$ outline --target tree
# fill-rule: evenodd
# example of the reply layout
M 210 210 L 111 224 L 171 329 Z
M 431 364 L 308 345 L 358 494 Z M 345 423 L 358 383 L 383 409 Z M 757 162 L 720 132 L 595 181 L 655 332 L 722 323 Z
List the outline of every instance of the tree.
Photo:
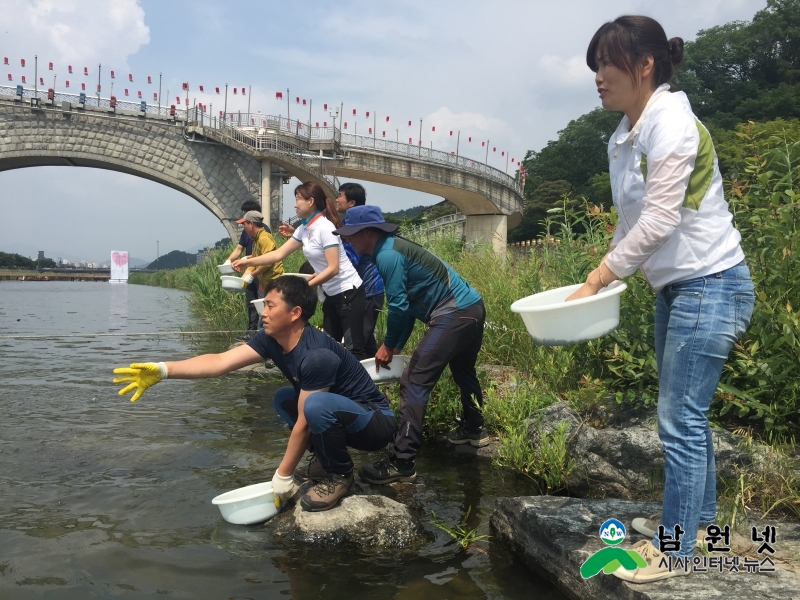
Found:
M 756 14 L 751 23 L 738 21 L 700 31 L 695 41 L 686 43 L 683 68 L 676 73 L 676 86 L 687 93 L 695 113 L 704 123 L 731 130 L 739 123 L 749 121 L 762 121 L 778 118 L 800 117 L 800 0 L 767 0 L 767 7 Z
M 568 181 L 562 180 L 555 181 L 545 181 L 531 193 L 524 210 L 522 220 L 518 226 L 509 232 L 508 237 L 510 242 L 522 241 L 535 238 L 545 230 L 541 223 L 547 218 L 547 212 L 554 204 L 572 191 L 572 186 Z
M 550 141 L 540 152 L 528 151 L 523 163 L 527 174 L 525 190 L 526 199 L 529 203 L 533 193 L 544 181 L 567 181 L 576 193 L 591 196 L 593 192 L 591 184 L 593 175 L 608 171 L 607 143 L 610 137 L 616 129 L 621 119 L 621 114 L 598 108 L 570 122 L 563 130 L 558 132 L 558 140 Z

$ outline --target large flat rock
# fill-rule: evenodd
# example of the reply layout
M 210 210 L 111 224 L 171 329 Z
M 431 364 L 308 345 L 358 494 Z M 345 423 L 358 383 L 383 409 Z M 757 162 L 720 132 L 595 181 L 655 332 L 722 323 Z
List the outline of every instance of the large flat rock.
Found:
M 632 518 L 658 512 L 662 506 L 656 503 L 610 499 L 594 500 L 545 496 L 498 499 L 490 521 L 494 535 L 512 548 L 529 567 L 552 582 L 571 598 L 591 600 L 610 598 L 625 600 L 697 600 L 709 598 L 734 598 L 787 600 L 800 599 L 800 577 L 796 574 L 800 561 L 800 526 L 784 523 L 771 523 L 777 526 L 776 573 L 747 573 L 743 567 L 739 573 L 720 572 L 698 573 L 647 584 L 632 584 L 602 573 L 589 579 L 583 579 L 579 571 L 581 564 L 591 555 L 605 546 L 599 536 L 600 525 L 609 518 L 620 520 L 628 529 L 628 536 L 621 546 L 626 548 L 643 538 L 630 528 Z M 734 547 L 730 556 L 743 553 L 745 549 Z M 755 546 L 750 546 L 746 551 L 755 557 Z

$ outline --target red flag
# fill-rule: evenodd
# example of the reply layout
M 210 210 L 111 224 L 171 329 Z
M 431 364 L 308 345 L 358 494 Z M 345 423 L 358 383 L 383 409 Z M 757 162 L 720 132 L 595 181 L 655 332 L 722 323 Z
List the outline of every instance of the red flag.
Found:
M 385 137 L 386 136 L 386 132 L 384 131 L 382 131 L 382 137 Z
M 370 127 L 368 131 L 371 135 L 372 133 L 372 128 Z
M 303 99 L 302 101 L 302 105 L 304 105 L 304 107 L 307 103 L 306 99 Z
M 22 75 L 21 78 L 22 83 L 25 84 L 26 84 L 26 76 L 24 75 Z
M 53 63 L 51 62 L 50 61 L 48 66 L 49 70 L 53 70 Z
M 204 87 L 205 86 L 201 85 L 199 86 L 199 90 L 201 93 L 204 92 Z
M 221 93 L 220 92 L 220 88 L 218 87 L 215 88 L 217 94 Z
M 142 92 L 140 91 L 137 92 L 138 98 L 140 98 L 141 100 L 142 96 Z
M 354 108 L 352 112 L 353 116 L 356 116 L 357 112 L 355 108 Z
M 347 122 L 344 122 L 344 129 L 347 129 Z
M 129 82 L 133 82 L 133 75 L 129 73 Z
M 388 121 L 389 123 L 390 117 L 388 115 L 387 115 L 385 119 L 387 123 Z
M 243 86 L 241 89 L 242 91 L 241 90 L 242 95 L 246 95 L 246 90 Z
M 40 85 L 44 85 L 43 79 L 41 76 L 39 79 Z
M 432 131 L 435 132 L 435 126 L 432 126 Z
M 73 74 L 72 66 L 70 64 L 68 67 L 68 72 L 69 74 Z
M 9 61 L 8 57 L 4 57 L 4 65 L 9 65 Z
M 282 92 L 276 92 L 276 99 L 282 99 Z
M 124 91 L 124 96 L 128 96 L 129 95 L 129 91 L 128 88 L 125 88 Z
M 326 103 L 324 103 L 324 110 L 326 110 L 327 112 L 328 108 L 328 104 Z
M 81 83 L 81 87 L 82 91 L 85 91 L 86 87 L 85 89 L 85 83 Z
M 110 72 L 110 76 L 113 80 L 115 77 L 115 73 L 112 69 Z
M 451 136 L 453 135 L 453 131 L 451 129 L 449 132 L 450 137 Z
M 237 88 L 234 87 L 233 90 L 233 94 L 236 95 L 237 95 Z
M 319 122 L 316 122 L 315 126 L 318 128 L 319 128 Z
M 148 84 L 152 84 L 152 80 L 151 76 L 148 75 L 147 78 L 147 82 Z
M 300 97 L 296 97 L 296 103 L 299 104 L 300 102 Z
M 182 87 L 183 90 L 188 90 L 188 82 L 183 82 Z
M 472 138 L 470 137 L 468 137 L 468 141 L 471 142 L 472 140 Z
M 408 126 L 411 126 L 412 123 L 410 119 L 408 122 Z
M 25 67 L 25 59 L 21 59 L 21 67 Z
M 180 104 L 180 97 L 178 96 L 176 96 L 176 104 Z
M 153 94 L 153 98 L 154 102 L 158 100 L 158 95 L 155 91 Z
M 8 80 L 10 81 L 13 81 L 12 75 L 9 72 L 8 76 Z
M 366 117 L 368 118 L 370 116 L 370 112 L 368 110 L 366 113 Z
M 326 127 L 327 127 L 327 122 L 323 122 L 323 126 Z
M 409 138 L 409 143 L 410 145 L 413 141 L 413 140 L 410 136 Z
M 69 82 L 67 79 L 65 82 L 65 87 L 68 88 L 69 88 Z

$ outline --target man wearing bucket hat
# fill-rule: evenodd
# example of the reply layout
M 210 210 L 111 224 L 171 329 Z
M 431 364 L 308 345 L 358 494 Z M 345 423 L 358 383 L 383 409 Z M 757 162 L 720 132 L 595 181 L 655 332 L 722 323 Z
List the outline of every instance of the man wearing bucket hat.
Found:
M 235 222 L 243 226 L 244 232 L 252 239 L 252 250 L 251 257 L 260 256 L 276 249 L 277 245 L 272 235 L 263 228 L 263 215 L 258 211 L 252 210 L 245 213 L 242 218 Z M 274 264 L 247 268 L 241 278 L 243 283 L 248 288 L 254 283 L 263 287 L 266 282 L 282 275 L 284 271 L 281 261 Z M 238 338 L 242 341 L 247 341 L 255 334 L 258 327 L 258 316 L 254 326 L 251 312 L 248 335 Z M 248 311 L 257 312 L 253 305 L 249 303 Z M 262 297 L 259 291 L 253 299 Z
M 277 390 L 273 400 L 275 408 L 291 429 L 285 453 L 272 479 L 274 493 L 277 498 L 291 498 L 303 482 L 312 481 L 299 500 L 302 508 L 308 511 L 323 511 L 335 507 L 343 497 L 354 493 L 353 463 L 347 447 L 370 451 L 384 448 L 394 437 L 395 418 L 386 398 L 354 355 L 326 334 L 307 323 L 317 307 L 317 294 L 302 278 L 283 276 L 266 283 L 265 307 L 262 315 L 264 326 L 248 343 L 218 354 L 208 354 L 173 362 L 131 364 L 129 368 L 114 369 L 114 383 L 127 384 L 118 394 L 123 395 L 133 391 L 132 401 L 136 401 L 150 387 L 165 379 L 186 379 L 213 378 L 270 358 L 291 384 Z M 299 463 L 309 444 L 316 450 L 314 458 L 306 464 Z
M 358 475 L 365 481 L 381 484 L 396 481 L 412 481 L 416 478 L 415 462 L 416 454 L 422 443 L 422 426 L 429 396 L 445 367 L 449 366 L 455 381 L 461 391 L 462 415 L 460 424 L 446 436 L 448 441 L 455 444 L 469 444 L 478 447 L 488 444 L 488 436 L 483 426 L 481 387 L 476 375 L 475 364 L 482 343 L 485 311 L 481 296 L 447 264 L 432 253 L 411 241 L 395 236 L 397 225 L 385 222 L 380 207 L 364 205 L 347 210 L 345 224 L 333 232 L 348 239 L 357 253 L 371 255 L 384 282 L 388 311 L 385 337 L 375 356 L 377 368 L 389 366 L 393 356 L 401 351 L 412 331 L 416 319 L 425 323 L 428 329 L 415 350 L 400 380 L 399 429 L 395 436 L 393 450 L 381 461 L 361 468 Z

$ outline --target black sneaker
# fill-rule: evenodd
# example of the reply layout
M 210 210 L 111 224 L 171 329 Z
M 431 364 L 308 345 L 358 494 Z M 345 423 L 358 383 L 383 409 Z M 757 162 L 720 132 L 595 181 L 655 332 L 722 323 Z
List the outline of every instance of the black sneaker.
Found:
M 458 445 L 468 443 L 475 447 L 482 447 L 488 445 L 490 441 L 488 434 L 483 426 L 476 428 L 471 428 L 462 422 L 458 427 L 448 432 L 447 437 L 448 442 Z
M 305 494 L 301 497 L 300 503 L 303 510 L 314 512 L 328 510 L 335 507 L 341 499 L 353 493 L 355 489 L 355 483 L 352 472 L 346 475 L 334 474 L 333 473 L 327 474 Z
M 364 481 L 375 484 L 384 484 L 396 481 L 403 482 L 412 482 L 416 479 L 415 464 L 414 459 L 408 460 L 398 459 L 392 454 L 388 454 L 385 458 L 371 465 L 366 465 L 360 468 L 359 473 L 359 477 Z
M 316 455 L 312 453 L 307 457 L 306 462 L 298 465 L 295 470 L 293 476 L 295 484 L 301 485 L 310 480 L 318 481 L 324 478 L 326 474 L 325 470 L 322 466 Z

